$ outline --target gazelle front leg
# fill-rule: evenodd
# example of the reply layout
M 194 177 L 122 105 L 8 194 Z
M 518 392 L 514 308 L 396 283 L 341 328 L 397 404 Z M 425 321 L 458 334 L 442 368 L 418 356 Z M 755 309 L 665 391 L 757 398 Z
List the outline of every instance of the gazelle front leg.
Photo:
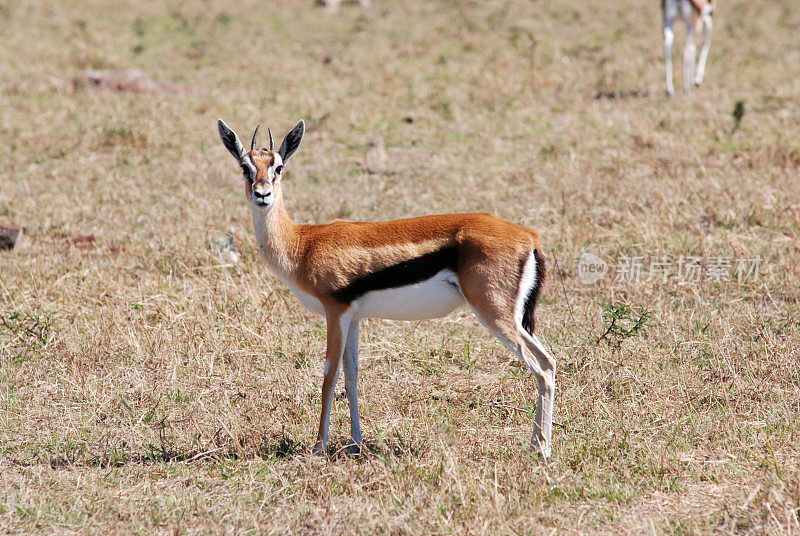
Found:
M 314 453 L 318 455 L 324 454 L 327 449 L 331 407 L 332 407 L 335 386 L 338 378 L 340 364 L 342 356 L 346 334 L 349 327 L 350 319 L 342 315 L 328 313 L 326 317 L 327 327 L 327 345 L 322 392 L 322 407 L 319 428 Z
M 363 441 L 362 439 L 359 416 L 357 389 L 358 378 L 359 325 L 358 320 L 353 320 L 350 325 L 347 334 L 344 353 L 343 364 L 345 379 L 345 388 L 350 410 L 351 430 L 351 436 L 352 442 L 351 451 L 357 452 Z
M 673 74 L 671 50 L 674 39 L 674 34 L 671 25 L 665 25 L 664 30 L 664 47 L 665 61 L 666 83 L 667 96 L 674 96 Z

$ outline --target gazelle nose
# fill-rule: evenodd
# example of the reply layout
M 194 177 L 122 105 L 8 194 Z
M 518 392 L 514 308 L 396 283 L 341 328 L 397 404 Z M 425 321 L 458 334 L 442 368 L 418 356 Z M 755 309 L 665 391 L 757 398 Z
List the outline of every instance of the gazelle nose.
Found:
M 257 190 L 254 190 L 254 194 L 259 197 L 265 198 L 271 196 L 272 192 L 270 191 L 263 193 Z

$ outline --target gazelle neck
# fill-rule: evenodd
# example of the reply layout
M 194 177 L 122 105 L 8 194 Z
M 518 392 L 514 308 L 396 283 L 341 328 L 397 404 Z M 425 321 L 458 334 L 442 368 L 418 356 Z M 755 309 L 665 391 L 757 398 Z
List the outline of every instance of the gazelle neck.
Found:
M 290 219 L 285 209 L 281 197 L 275 200 L 275 206 L 270 211 L 263 211 L 251 206 L 256 239 L 259 247 L 259 252 L 269 266 L 282 280 L 296 270 L 300 247 L 297 227 Z

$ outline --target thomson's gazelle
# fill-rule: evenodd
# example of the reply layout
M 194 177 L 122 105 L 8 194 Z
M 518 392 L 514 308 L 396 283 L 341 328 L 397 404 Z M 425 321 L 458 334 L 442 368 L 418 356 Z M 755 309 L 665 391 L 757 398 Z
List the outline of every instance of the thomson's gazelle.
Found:
M 673 26 L 676 19 L 680 17 L 684 20 L 687 30 L 687 36 L 683 54 L 683 75 L 684 91 L 689 92 L 694 84 L 698 86 L 702 83 L 710 45 L 711 33 L 713 26 L 712 15 L 714 8 L 714 0 L 662 0 L 664 44 L 666 77 L 666 86 L 668 95 L 674 95 L 671 50 L 674 38 Z M 695 72 L 695 64 L 696 46 L 694 42 L 695 32 L 701 25 L 703 29 L 703 41 Z
M 296 225 L 290 220 L 283 205 L 281 176 L 285 165 L 302 141 L 305 123 L 301 120 L 288 134 L 276 152 L 270 131 L 268 148 L 257 148 L 257 128 L 247 152 L 237 136 L 222 120 L 217 121 L 220 137 L 243 171 L 245 192 L 252 214 L 259 251 L 269 268 L 309 310 L 325 316 L 327 324 L 327 347 L 322 394 L 322 410 L 315 451 L 322 454 L 327 447 L 330 412 L 340 364 L 343 360 L 346 393 L 350 407 L 352 441 L 357 445 L 362 442 L 357 399 L 359 321 L 366 316 L 410 321 L 444 316 L 465 303 L 470 306 L 482 324 L 525 363 L 537 378 L 539 395 L 532 441 L 545 457 L 550 455 L 556 362 L 534 333 L 534 312 L 545 275 L 545 263 L 537 233 L 487 214 L 438 215 L 383 222 L 361 222 L 337 221 L 323 225 Z

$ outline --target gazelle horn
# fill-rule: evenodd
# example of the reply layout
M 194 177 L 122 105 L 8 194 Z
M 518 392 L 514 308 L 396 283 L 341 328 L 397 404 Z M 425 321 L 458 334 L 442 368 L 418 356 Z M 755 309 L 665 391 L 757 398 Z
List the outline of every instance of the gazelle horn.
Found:
M 253 135 L 251 145 L 251 151 L 255 150 L 257 142 L 257 137 L 258 131 L 260 127 L 260 123 L 256 128 Z

